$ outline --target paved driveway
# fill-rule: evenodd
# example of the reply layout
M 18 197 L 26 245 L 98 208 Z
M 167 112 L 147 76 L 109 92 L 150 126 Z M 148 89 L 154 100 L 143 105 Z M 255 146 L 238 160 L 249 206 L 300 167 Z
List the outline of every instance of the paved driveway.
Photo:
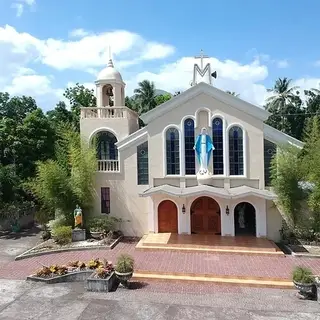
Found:
M 93 293 L 84 291 L 84 283 L 77 283 L 46 285 L 16 280 L 0 280 L 0 319 L 10 320 L 17 319 L 54 320 L 52 319 L 81 320 L 105 319 L 112 320 L 161 320 L 165 319 L 178 320 L 198 319 L 205 320 L 225 320 L 230 319 L 235 320 L 239 319 L 248 320 L 283 320 L 287 319 L 296 320 L 320 320 L 320 304 L 315 301 L 300 301 L 294 295 L 294 291 L 288 290 L 249 288 L 239 288 L 235 291 L 231 290 L 224 290 L 224 286 L 217 286 L 217 292 L 208 294 L 193 294 L 181 292 L 177 293 L 158 292 L 152 289 L 157 283 L 150 283 L 148 289 L 144 288 L 133 290 L 118 289 L 117 291 L 109 293 Z M 167 286 L 174 286 L 174 283 L 166 283 Z
M 40 238 L 40 230 L 36 227 L 17 233 L 6 232 L 0 231 L 0 266 L 14 260 L 15 256 L 19 255 L 32 247 L 38 243 Z

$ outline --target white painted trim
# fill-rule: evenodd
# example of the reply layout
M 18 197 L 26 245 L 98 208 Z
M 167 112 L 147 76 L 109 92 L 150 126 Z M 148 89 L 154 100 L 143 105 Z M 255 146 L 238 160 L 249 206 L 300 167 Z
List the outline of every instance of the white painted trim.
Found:
M 181 149 L 181 153 L 183 157 L 181 165 L 182 171 L 181 170 L 181 175 L 184 176 L 186 175 L 185 168 L 185 139 L 184 124 L 185 120 L 190 119 L 192 119 L 194 122 L 194 136 L 196 140 L 195 130 L 196 126 L 196 120 L 195 116 L 191 115 L 187 115 L 183 117 L 180 123 L 181 131 L 181 140 L 182 144 Z M 196 154 L 195 157 L 196 159 Z
M 198 116 L 200 112 L 205 111 L 208 113 L 208 127 L 211 128 L 211 120 L 210 122 L 211 114 L 211 110 L 207 107 L 201 107 L 197 109 L 195 113 L 195 128 L 198 128 Z
M 144 114 L 140 118 L 147 124 L 177 107 L 200 94 L 204 93 L 216 99 L 241 111 L 246 113 L 251 116 L 264 121 L 270 116 L 270 113 L 262 108 L 254 105 L 239 98 L 233 96 L 217 88 L 202 82 L 199 83 L 166 102 Z
M 236 176 L 238 177 L 247 178 L 247 166 L 248 168 L 247 159 L 248 159 L 247 155 L 247 132 L 243 125 L 239 123 L 232 123 L 227 126 L 226 133 L 226 137 L 227 137 L 226 141 L 226 145 L 228 152 L 227 163 L 228 161 L 227 167 L 228 169 L 227 174 L 229 177 L 233 177 L 232 175 L 230 176 L 230 164 L 229 145 L 229 132 L 231 128 L 237 126 L 241 128 L 243 132 L 243 166 L 244 166 L 243 170 L 244 174 L 240 176 Z
M 105 131 L 109 131 L 111 133 L 116 137 L 118 143 L 119 139 L 116 132 L 112 129 L 108 127 L 103 126 L 105 127 L 100 127 L 91 132 L 90 136 L 89 137 L 89 143 L 91 143 L 92 139 L 97 133 Z
M 264 134 L 264 138 L 269 141 L 275 143 L 273 144 L 281 145 L 287 143 L 291 144 L 299 148 L 303 148 L 304 144 L 303 142 L 280 131 L 266 124 L 264 124 L 264 129 L 263 127 Z
M 117 145 L 118 149 L 126 148 L 126 147 L 130 146 L 130 144 L 135 142 L 137 140 L 144 137 L 144 135 L 148 135 L 147 127 L 145 127 L 138 130 L 126 137 L 120 141 L 118 141 L 116 145 Z
M 227 153 L 226 141 L 228 137 L 227 136 L 227 130 L 226 132 L 227 123 L 224 115 L 223 115 L 219 113 L 215 113 L 211 118 L 211 125 L 215 118 L 219 118 L 222 120 L 223 128 L 222 127 L 223 133 L 223 173 L 224 171 L 223 175 L 215 175 L 213 174 L 214 177 L 220 177 L 218 176 L 225 177 L 227 176 L 227 155 L 230 153 Z M 213 155 L 212 157 L 212 162 L 213 160 Z M 213 169 L 213 164 L 212 167 Z
M 181 176 L 182 174 L 182 136 L 181 131 L 179 126 L 174 124 L 170 124 L 163 129 L 162 133 L 162 137 L 163 145 L 162 143 L 163 153 L 163 176 L 175 176 L 173 177 Z M 166 151 L 166 133 L 169 128 L 175 128 L 178 130 L 179 136 L 179 166 L 180 174 L 178 175 L 167 175 L 167 170 Z

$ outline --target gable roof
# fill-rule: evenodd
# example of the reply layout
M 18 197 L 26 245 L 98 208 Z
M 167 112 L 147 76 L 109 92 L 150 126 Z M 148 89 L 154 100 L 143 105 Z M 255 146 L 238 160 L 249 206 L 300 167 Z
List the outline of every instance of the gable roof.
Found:
M 239 110 L 263 121 L 267 120 L 270 114 L 270 113 L 262 108 L 245 101 L 226 92 L 205 83 L 201 82 L 169 100 L 155 108 L 140 116 L 140 117 L 146 125 L 151 122 L 158 117 L 163 115 L 172 110 L 176 107 L 193 98 L 202 93 L 204 93 L 214 98 Z
M 276 129 L 266 124 L 264 124 L 264 138 L 278 145 L 284 144 L 288 143 L 295 146 L 299 148 L 303 148 L 304 144 L 303 142 L 295 138 Z

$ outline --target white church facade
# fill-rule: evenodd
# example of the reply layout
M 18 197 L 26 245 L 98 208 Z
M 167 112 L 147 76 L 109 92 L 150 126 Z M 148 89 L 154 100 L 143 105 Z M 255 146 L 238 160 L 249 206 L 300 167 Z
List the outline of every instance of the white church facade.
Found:
M 95 136 L 97 140 L 97 171 L 95 175 L 95 201 L 92 213 L 99 215 L 111 215 L 124 219 L 121 227 L 126 235 L 141 236 L 148 233 L 171 233 L 186 234 L 201 233 L 228 236 L 248 235 L 268 238 L 277 242 L 282 223 L 282 218 L 274 202 L 276 195 L 268 188 L 270 181 L 270 161 L 278 146 L 288 143 L 301 147 L 301 142 L 265 124 L 269 115 L 267 111 L 220 90 L 211 85 L 211 74 L 210 65 L 203 67 L 201 58 L 201 66 L 195 64 L 193 85 L 187 90 L 141 116 L 145 126 L 139 129 L 139 118 L 137 114 L 125 106 L 125 85 L 119 72 L 114 67 L 111 59 L 108 64 L 100 73 L 96 82 L 97 108 L 81 108 L 80 128 L 82 137 L 90 143 Z M 199 135 L 205 132 L 213 148 L 194 149 Z M 196 73 L 208 78 L 206 82 L 197 83 Z

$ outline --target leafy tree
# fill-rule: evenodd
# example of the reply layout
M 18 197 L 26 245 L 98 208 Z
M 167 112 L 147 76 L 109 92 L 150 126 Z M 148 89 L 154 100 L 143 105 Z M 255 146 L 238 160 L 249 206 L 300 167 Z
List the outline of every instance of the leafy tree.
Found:
M 278 200 L 286 215 L 290 222 L 294 227 L 298 222 L 301 206 L 301 201 L 306 198 L 300 183 L 304 180 L 304 172 L 301 166 L 300 150 L 293 146 L 285 146 L 280 148 L 272 161 L 272 186 L 278 196 Z
M 93 89 L 89 89 L 84 86 L 79 84 L 80 83 L 76 83 L 76 85 L 72 87 L 67 88 L 64 93 L 63 95 L 68 99 L 71 107 L 71 112 L 73 113 L 74 117 L 74 123 L 75 123 L 79 124 L 80 114 L 80 108 L 83 107 L 96 107 L 97 101 L 96 103 L 96 98 Z
M 74 222 L 72 213 L 77 203 L 86 211 L 92 206 L 93 197 L 93 176 L 96 169 L 96 156 L 95 149 L 87 144 L 81 141 L 80 134 L 76 132 L 69 126 L 60 127 L 59 139 L 56 144 L 55 149 L 55 154 L 56 160 L 49 160 L 37 163 L 37 172 L 36 176 L 28 185 L 42 206 L 42 210 L 49 212 L 59 212 L 64 215 L 70 225 Z
M 75 127 L 79 127 L 79 123 L 74 123 L 79 120 L 71 111 L 67 109 L 65 102 L 61 101 L 59 101 L 54 110 L 51 110 L 47 112 L 47 116 L 50 122 L 54 128 L 56 128 L 60 126 L 60 125 L 64 123 L 68 123 L 74 126 Z
M 139 106 L 138 109 L 138 114 L 142 114 L 151 110 L 156 107 L 157 103 L 156 102 L 156 91 L 154 83 L 149 81 L 150 80 L 142 80 L 144 81 L 138 83 L 139 86 L 140 87 L 134 90 L 135 96 L 135 98 Z
M 164 95 L 159 95 L 155 97 L 156 106 L 157 106 L 165 102 L 170 100 L 173 97 L 169 94 L 162 94 Z

